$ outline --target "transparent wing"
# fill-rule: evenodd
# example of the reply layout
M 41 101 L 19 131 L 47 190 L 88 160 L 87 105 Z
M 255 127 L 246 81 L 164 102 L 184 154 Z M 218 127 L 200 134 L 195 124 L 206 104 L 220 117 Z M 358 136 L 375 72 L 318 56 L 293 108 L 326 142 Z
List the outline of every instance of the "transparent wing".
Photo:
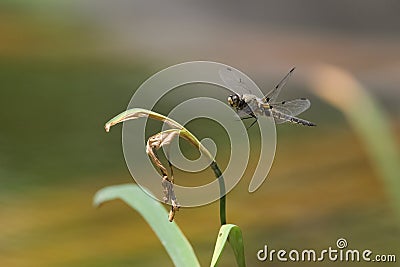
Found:
M 274 89 L 264 96 L 263 100 L 267 102 L 275 102 L 275 101 L 280 93 L 281 90 L 287 82 L 292 74 L 294 72 L 295 68 L 292 68 L 286 76 L 276 85 Z
M 242 117 L 252 116 L 252 114 L 254 114 L 252 109 L 251 109 L 249 105 L 246 105 L 242 110 L 238 110 L 237 113 L 240 116 L 238 117 L 244 118 Z
M 287 122 L 291 121 L 290 120 L 285 118 L 279 118 L 273 117 L 274 120 L 276 124 L 281 124 Z
M 241 110 L 237 111 L 237 115 L 240 119 L 249 118 L 247 117 L 252 117 L 252 111 L 249 109 L 245 110 Z
M 306 110 L 311 106 L 311 104 L 309 100 L 305 98 L 300 98 L 302 99 L 296 99 L 287 101 L 283 101 L 278 103 L 274 103 L 270 105 L 276 110 L 284 114 L 291 116 L 296 116 L 300 114 Z
M 236 93 L 245 94 L 243 93 L 248 93 L 250 92 L 245 83 L 231 68 L 224 68 L 219 70 L 219 74 L 224 83 L 229 87 L 235 90 Z
M 287 122 L 304 125 L 307 126 L 316 126 L 316 124 L 311 122 L 294 116 L 290 116 L 286 115 L 287 116 L 279 117 L 273 116 L 274 119 L 276 124 L 279 124 Z

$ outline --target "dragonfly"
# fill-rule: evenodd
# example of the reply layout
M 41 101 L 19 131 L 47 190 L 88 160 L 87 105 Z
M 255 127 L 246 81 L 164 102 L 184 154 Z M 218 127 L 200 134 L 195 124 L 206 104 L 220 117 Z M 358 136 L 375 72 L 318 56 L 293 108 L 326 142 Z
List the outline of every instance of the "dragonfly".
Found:
M 288 122 L 308 126 L 316 126 L 315 123 L 296 117 L 298 115 L 310 108 L 311 102 L 305 98 L 301 98 L 284 101 L 277 101 L 278 96 L 282 89 L 285 85 L 296 68 L 292 68 L 274 88 L 262 98 L 257 97 L 248 90 L 245 83 L 230 67 L 219 70 L 219 74 L 221 78 L 227 86 L 238 91 L 249 93 L 238 94 L 236 93 L 229 95 L 227 100 L 230 106 L 235 109 L 242 120 L 254 118 L 254 121 L 247 129 L 251 128 L 257 121 L 259 116 L 263 116 L 272 117 L 277 125 L 278 124 Z

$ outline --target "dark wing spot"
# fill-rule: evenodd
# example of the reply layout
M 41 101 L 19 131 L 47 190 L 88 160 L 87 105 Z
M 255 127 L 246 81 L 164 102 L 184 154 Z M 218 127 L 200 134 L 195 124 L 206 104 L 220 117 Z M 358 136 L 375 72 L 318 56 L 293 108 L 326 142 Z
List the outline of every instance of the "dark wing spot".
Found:
M 268 107 L 271 109 L 273 109 L 273 106 L 271 105 Z
M 282 101 L 282 104 L 285 104 L 286 102 L 287 101 Z
M 269 96 L 268 98 L 267 96 L 266 101 L 269 102 L 270 100 Z
M 307 100 L 307 98 L 299 98 L 302 100 Z

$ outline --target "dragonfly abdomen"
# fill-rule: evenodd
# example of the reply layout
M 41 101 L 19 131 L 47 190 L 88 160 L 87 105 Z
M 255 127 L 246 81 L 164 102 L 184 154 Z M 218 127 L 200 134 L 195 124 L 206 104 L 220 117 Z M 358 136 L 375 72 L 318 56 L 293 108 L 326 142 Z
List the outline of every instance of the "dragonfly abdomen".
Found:
M 283 113 L 273 109 L 272 107 L 271 111 L 276 123 L 291 122 L 291 123 L 300 124 L 306 126 L 315 126 L 317 125 L 309 121 L 299 118 L 289 115 Z
M 300 124 L 306 126 L 315 126 L 317 125 L 309 121 L 295 117 L 291 117 L 290 122 Z

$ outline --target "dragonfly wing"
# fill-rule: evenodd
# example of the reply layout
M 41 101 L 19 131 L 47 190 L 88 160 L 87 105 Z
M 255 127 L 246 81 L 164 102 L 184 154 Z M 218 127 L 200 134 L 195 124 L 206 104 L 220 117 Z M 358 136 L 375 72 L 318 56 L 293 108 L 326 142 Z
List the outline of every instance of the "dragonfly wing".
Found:
M 317 125 L 309 121 L 293 116 L 288 116 L 282 115 L 284 116 L 277 117 L 273 117 L 276 124 L 279 124 L 287 122 L 304 125 L 307 126 L 315 126 Z
M 282 124 L 280 123 L 290 122 L 290 118 L 292 117 L 290 110 L 279 109 L 275 109 L 275 106 L 274 108 L 270 110 L 270 114 L 271 114 L 276 124 Z
M 287 119 L 273 117 L 276 124 L 280 124 L 291 121 Z
M 233 89 L 242 94 L 250 92 L 249 91 L 245 83 L 232 69 L 227 67 L 219 70 L 219 74 L 224 83 L 229 87 Z
M 280 93 L 281 90 L 285 85 L 294 71 L 295 69 L 296 68 L 292 68 L 286 76 L 276 85 L 274 89 L 264 96 L 264 101 L 269 102 L 275 102 L 275 101 Z
M 239 110 L 237 110 L 237 113 L 240 118 L 251 116 L 253 115 L 251 114 L 254 114 L 253 110 L 251 109 L 249 105 L 246 105 L 243 109 Z
M 284 101 L 280 103 L 270 104 L 271 109 L 270 109 L 274 119 L 277 124 L 281 123 L 288 122 L 305 125 L 306 126 L 316 126 L 316 124 L 306 120 L 296 117 L 299 114 L 306 110 L 310 107 L 310 100 L 303 98 L 301 99 L 297 99 L 288 101 Z
M 274 103 L 270 105 L 276 110 L 284 114 L 291 116 L 296 116 L 300 114 L 309 108 L 311 104 L 309 100 L 305 98 L 300 98 L 302 99 L 296 99 L 287 101 L 283 101 L 278 103 Z

